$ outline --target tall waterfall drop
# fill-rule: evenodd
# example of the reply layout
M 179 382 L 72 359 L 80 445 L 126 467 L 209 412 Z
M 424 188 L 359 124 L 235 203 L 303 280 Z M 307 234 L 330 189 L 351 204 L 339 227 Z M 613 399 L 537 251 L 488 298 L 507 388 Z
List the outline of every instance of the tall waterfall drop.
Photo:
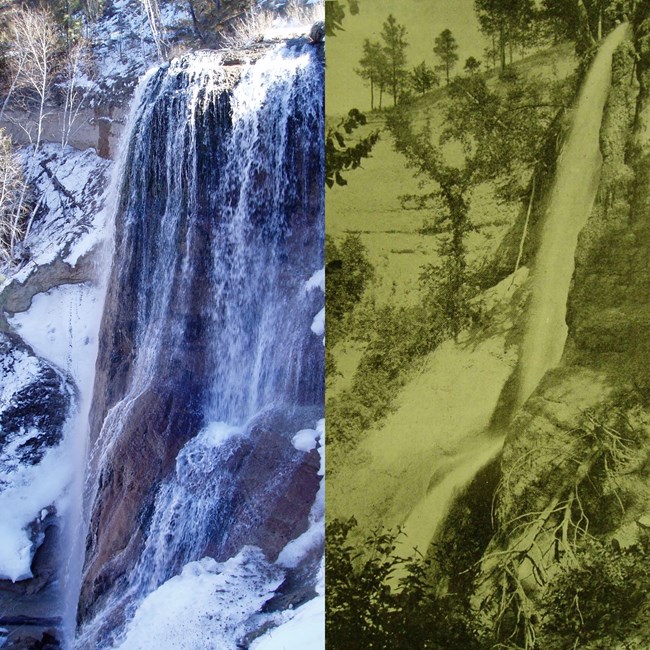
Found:
M 113 260 L 103 316 L 92 407 L 89 471 L 85 489 L 87 538 L 78 602 L 76 648 L 142 647 L 139 635 L 146 634 L 148 647 L 230 648 L 265 623 L 260 607 L 275 597 L 296 605 L 315 595 L 322 560 L 321 475 L 318 439 L 322 433 L 324 358 L 321 322 L 323 249 L 323 47 L 300 39 L 271 47 L 251 64 L 232 63 L 213 51 L 183 56 L 144 77 L 135 100 L 118 176 L 119 188 L 115 211 Z M 147 617 L 160 612 L 155 626 Z
M 470 431 L 463 447 L 448 458 L 443 458 L 436 472 L 440 476 L 413 507 L 402 527 L 406 534 L 398 544 L 398 551 L 406 556 L 413 547 L 425 550 L 431 544 L 459 492 L 475 478 L 479 471 L 498 455 L 503 446 L 503 430 L 539 384 L 546 372 L 556 367 L 561 360 L 567 336 L 566 309 L 573 274 L 575 253 L 579 234 L 588 218 L 596 198 L 602 163 L 600 147 L 600 129 L 611 82 L 612 55 L 624 37 L 628 27 L 624 23 L 611 33 L 602 44 L 584 81 L 574 112 L 572 126 L 557 164 L 556 175 L 545 217 L 540 244 L 532 270 L 530 307 L 525 315 L 525 328 L 518 361 L 513 375 L 514 385 L 506 387 L 492 417 L 493 423 L 483 422 L 483 430 Z

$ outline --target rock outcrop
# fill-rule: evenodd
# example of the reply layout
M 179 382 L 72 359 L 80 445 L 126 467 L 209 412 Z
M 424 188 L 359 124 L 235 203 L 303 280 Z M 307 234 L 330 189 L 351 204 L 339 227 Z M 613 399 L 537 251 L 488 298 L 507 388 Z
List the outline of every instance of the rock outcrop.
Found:
M 74 388 L 69 378 L 37 356 L 17 335 L 0 333 L 0 479 L 0 501 L 6 501 L 2 525 L 2 570 L 5 574 L 0 583 L 0 641 L 4 639 L 6 648 L 36 648 L 43 638 L 51 639 L 50 647 L 56 647 L 56 639 L 60 639 L 62 613 L 60 535 L 61 524 L 54 501 L 39 501 L 31 492 L 43 492 L 42 486 L 32 484 L 49 480 L 41 466 L 45 458 L 63 442 L 65 426 L 70 414 L 74 397 Z M 25 543 L 29 544 L 28 556 L 21 561 L 12 551 Z M 59 496 L 53 492 L 49 497 L 53 500 Z

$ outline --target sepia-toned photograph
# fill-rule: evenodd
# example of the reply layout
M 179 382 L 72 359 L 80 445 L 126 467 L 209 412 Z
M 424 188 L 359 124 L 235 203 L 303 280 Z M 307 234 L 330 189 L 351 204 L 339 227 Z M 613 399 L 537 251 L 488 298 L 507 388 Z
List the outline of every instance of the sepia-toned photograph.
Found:
M 327 416 L 326 635 L 327 649 L 553 650 L 650 648 L 650 212 L 650 2 L 630 0 L 333 0 L 326 2 L 326 412 Z

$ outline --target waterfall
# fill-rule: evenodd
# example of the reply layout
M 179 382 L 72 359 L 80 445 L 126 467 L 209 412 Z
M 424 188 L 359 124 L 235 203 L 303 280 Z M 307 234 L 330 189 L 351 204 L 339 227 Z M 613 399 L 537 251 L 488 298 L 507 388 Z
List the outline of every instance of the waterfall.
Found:
M 123 156 L 117 169 L 118 193 L 114 218 L 114 256 L 104 310 L 91 416 L 91 448 L 86 493 L 87 528 L 86 555 L 78 612 L 77 648 L 112 647 L 123 640 L 126 627 L 143 599 L 189 564 L 209 555 L 222 562 L 248 544 L 260 545 L 270 561 L 308 525 L 309 509 L 318 489 L 317 469 L 305 476 L 308 454 L 290 443 L 296 431 L 315 428 L 324 411 L 324 359 L 322 338 L 311 331 L 314 318 L 322 308 L 322 292 L 312 290 L 310 280 L 323 266 L 323 48 L 298 39 L 272 48 L 252 63 L 233 65 L 216 52 L 199 52 L 183 56 L 146 75 L 137 93 Z M 286 530 L 265 529 L 285 498 L 305 499 L 292 506 Z
M 533 392 L 546 372 L 559 364 L 567 337 L 566 308 L 574 266 L 575 252 L 580 231 L 586 223 L 596 198 L 602 162 L 599 137 L 603 114 L 611 83 L 612 55 L 626 34 L 627 26 L 622 24 L 608 36 L 601 46 L 584 81 L 575 109 L 571 129 L 558 161 L 555 180 L 545 217 L 540 245 L 532 271 L 531 297 L 520 354 L 515 372 L 515 399 L 506 398 L 508 405 L 505 415 L 500 413 L 499 424 L 505 426 Z M 428 548 L 459 492 L 470 483 L 479 471 L 498 456 L 503 445 L 503 431 L 487 424 L 485 430 L 475 432 L 464 440 L 464 446 L 452 457 L 442 461 L 439 470 L 444 476 L 432 486 L 411 511 L 402 528 L 406 534 L 398 544 L 397 555 L 408 556 L 416 545 L 423 553 Z M 508 393 L 513 389 L 506 385 Z
M 557 164 L 556 173 L 533 270 L 531 301 L 527 316 L 517 375 L 517 393 L 514 405 L 515 410 L 521 406 L 535 389 L 545 373 L 560 362 L 568 332 L 566 321 L 566 306 L 574 269 L 574 260 L 578 237 L 589 216 L 596 198 L 602 163 L 600 148 L 600 129 L 606 102 L 611 84 L 611 67 L 613 54 L 629 28 L 624 24 L 613 31 L 601 45 L 582 87 L 575 110 L 570 132 Z

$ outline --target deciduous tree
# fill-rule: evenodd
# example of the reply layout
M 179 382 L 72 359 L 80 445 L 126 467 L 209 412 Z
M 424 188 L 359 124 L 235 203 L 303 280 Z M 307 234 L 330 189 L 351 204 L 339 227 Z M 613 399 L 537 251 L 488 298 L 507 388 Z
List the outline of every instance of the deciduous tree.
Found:
M 396 110 L 388 117 L 387 124 L 393 137 L 395 149 L 406 157 L 408 166 L 413 168 L 429 191 L 423 198 L 441 199 L 442 208 L 435 216 L 435 220 L 445 230 L 438 251 L 443 261 L 441 266 L 425 267 L 421 279 L 425 292 L 425 300 L 444 314 L 449 332 L 455 339 L 471 321 L 473 313 L 467 279 L 467 235 L 476 228 L 470 220 L 468 194 L 472 173 L 470 168 L 458 168 L 447 165 L 439 148 L 431 142 L 431 130 L 428 124 L 418 132 L 414 129 L 412 118 L 403 110 Z
M 22 208 L 25 189 L 25 182 L 23 176 L 21 159 L 14 153 L 10 139 L 0 128 L 0 256 L 9 262 L 13 259 L 15 246 L 22 234 L 24 212 Z
M 37 106 L 36 132 L 34 133 L 25 126 L 24 129 L 38 151 L 41 143 L 44 119 L 46 115 L 46 104 L 50 96 L 53 81 L 60 65 L 62 45 L 61 33 L 53 16 L 49 11 L 19 8 L 12 11 L 9 22 L 9 63 L 12 80 L 9 95 L 5 103 L 14 92 L 21 90 L 24 101 L 31 103 L 35 98 Z

